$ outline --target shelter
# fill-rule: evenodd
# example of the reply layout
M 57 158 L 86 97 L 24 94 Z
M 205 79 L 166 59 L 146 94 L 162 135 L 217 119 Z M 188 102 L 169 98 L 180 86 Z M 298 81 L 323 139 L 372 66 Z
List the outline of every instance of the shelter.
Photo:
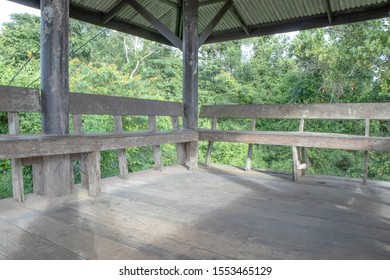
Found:
M 389 103 L 373 104 L 351 104 L 295 106 L 291 105 L 209 106 L 202 108 L 200 117 L 212 118 L 212 130 L 198 130 L 198 48 L 204 44 L 348 23 L 389 16 L 390 4 L 389 0 L 294 0 L 290 1 L 276 0 L 106 0 L 11 0 L 18 3 L 41 9 L 41 94 L 35 89 L 0 87 L 0 111 L 9 112 L 9 134 L 18 134 L 18 112 L 42 112 L 42 135 L 14 135 L 0 136 L 0 159 L 12 159 L 14 199 L 20 202 L 24 200 L 21 167 L 25 164 L 33 164 L 34 192 L 39 195 L 58 196 L 70 193 L 72 183 L 71 160 L 79 160 L 83 175 L 82 184 L 88 188 L 90 196 L 97 197 L 101 188 L 99 157 L 100 150 L 118 150 L 121 178 L 129 178 L 124 148 L 138 146 L 153 146 L 156 167 L 161 168 L 159 144 L 176 144 L 179 162 L 193 170 L 198 167 L 198 140 L 209 141 L 206 164 L 211 154 L 213 141 L 222 141 L 248 143 L 249 168 L 253 143 L 262 144 L 287 145 L 293 147 L 294 179 L 298 178 L 308 166 L 299 155 L 300 147 L 312 147 L 384 152 L 390 152 L 390 137 L 369 137 L 369 119 L 390 119 Z M 69 17 L 131 34 L 178 48 L 183 51 L 183 103 L 178 103 L 69 93 L 68 48 Z M 324 227 L 323 221 L 343 216 L 336 226 L 346 230 L 347 234 L 360 236 L 351 242 L 341 232 L 333 242 L 334 250 L 321 258 L 343 258 L 360 256 L 359 245 L 364 244 L 365 256 L 372 258 L 388 258 L 388 211 L 388 185 L 378 184 L 383 193 L 373 196 L 354 183 L 348 188 L 357 195 L 351 200 L 346 192 L 340 191 L 344 196 L 337 210 L 326 208 L 316 212 L 316 217 L 302 222 L 301 218 L 294 217 L 296 224 L 305 227 L 313 221 Z M 283 204 L 284 214 L 274 216 L 280 225 L 269 224 L 275 231 L 269 231 L 267 239 L 289 230 L 290 214 L 292 207 L 302 217 L 320 202 L 316 198 L 307 205 L 299 202 L 306 200 L 306 194 L 299 185 L 291 183 L 295 189 L 279 189 L 263 183 L 261 191 L 254 189 L 252 179 L 228 179 L 234 183 L 228 191 L 237 195 L 245 186 L 247 197 L 238 196 L 238 208 L 235 216 L 221 215 L 235 220 L 240 226 L 234 231 L 228 226 L 218 227 L 218 216 L 199 225 L 200 230 L 227 231 L 237 238 L 247 238 L 253 233 L 241 229 L 254 223 L 257 230 L 262 224 L 248 217 L 254 216 L 268 222 L 268 217 L 258 217 L 258 212 L 248 208 L 244 211 L 239 207 L 256 206 L 260 200 L 252 200 L 252 195 L 266 195 L 270 189 L 285 200 L 294 198 L 296 202 Z M 127 247 L 115 247 L 118 239 L 94 238 L 82 222 L 79 226 L 82 230 L 73 232 L 66 226 L 57 226 L 45 217 L 43 225 L 32 221 L 31 233 L 51 242 L 46 248 L 47 258 L 111 257 L 126 258 L 148 258 L 148 254 L 131 255 Z M 252 241 L 262 243 L 261 247 L 246 246 L 242 252 L 242 240 L 234 243 L 201 232 L 192 236 L 201 244 L 203 239 L 211 243 L 201 245 L 204 258 L 229 256 L 235 258 L 283 258 L 285 250 L 274 252 L 266 246 L 267 240 Z M 216 126 L 217 118 L 294 118 L 301 119 L 300 132 L 217 131 Z M 366 120 L 366 136 L 304 133 L 304 121 L 311 118 Z M 175 168 L 162 172 L 163 182 L 147 173 L 149 187 L 159 181 L 164 187 L 155 199 L 144 190 L 129 192 L 141 199 L 146 198 L 151 205 L 165 199 L 171 203 L 172 185 L 180 189 L 182 180 L 191 177 L 197 183 L 197 173 L 190 176 Z M 84 135 L 80 114 L 113 114 L 116 133 Z M 79 197 L 74 194 L 70 200 L 43 198 L 29 205 L 34 212 L 45 213 L 45 207 L 53 201 L 59 212 L 48 212 L 51 217 L 68 220 L 58 214 L 65 208 L 73 218 L 72 223 L 80 223 L 79 216 L 67 208 L 71 202 L 73 209 L 78 209 Z M 146 132 L 123 133 L 121 115 L 148 115 L 150 130 Z M 26 207 L 23 212 L 16 206 L 5 203 L 0 206 L 9 222 L 21 227 L 28 227 L 19 216 L 27 215 L 27 220 L 33 216 Z M 203 209 L 216 210 L 212 207 L 222 202 L 207 199 L 217 194 L 207 188 L 199 188 L 200 192 L 208 194 L 205 201 L 195 200 L 194 215 L 203 215 Z M 120 242 L 129 242 L 123 234 L 131 227 L 124 222 L 122 229 L 103 207 L 98 211 L 113 230 L 121 229 Z M 173 130 L 161 132 L 156 130 L 156 119 L 159 115 L 172 117 Z M 321 189 L 321 183 L 308 180 L 318 196 L 331 197 L 332 202 L 341 198 Z M 98 249 L 97 255 L 87 250 L 78 256 L 68 251 L 78 251 L 73 241 L 80 237 L 80 231 L 83 237 L 78 245 Z M 352 215 L 341 211 L 356 200 L 363 202 L 354 209 L 369 216 Z M 116 237 L 92 217 L 90 222 L 109 238 Z M 146 247 L 138 250 L 154 250 L 148 235 L 138 234 L 137 238 L 144 240 Z M 289 245 L 298 244 L 295 251 L 305 250 L 305 240 L 291 239 Z M 327 224 L 316 238 L 329 238 L 334 231 L 329 232 Z M 69 135 L 69 117 L 71 113 L 77 135 Z M 218 186 L 226 185 L 210 175 L 203 178 Z M 182 243 L 188 242 L 189 230 L 176 237 Z M 169 238 L 160 246 L 174 248 L 178 245 Z M 43 246 L 33 240 L 30 247 L 32 254 Z M 195 258 L 198 244 L 193 244 L 187 256 Z M 293 258 L 310 258 L 317 255 L 315 251 L 308 255 L 296 254 Z M 372 232 L 376 239 L 366 243 L 360 241 Z M 198 197 L 188 193 L 176 196 L 180 200 Z M 195 221 L 176 214 L 175 218 L 189 224 Z M 128 195 L 129 189 L 121 189 L 115 196 Z M 105 187 L 111 192 L 110 185 L 119 182 L 106 180 Z M 125 222 L 124 214 L 130 206 L 124 206 L 120 219 Z M 176 204 L 178 213 L 188 207 Z M 179 126 L 178 117 L 183 117 L 183 130 Z M 146 215 L 155 210 L 154 206 L 142 213 Z M 281 184 L 286 181 L 285 177 L 274 179 Z M 341 189 L 340 185 L 327 182 L 333 188 Z M 178 181 L 173 180 L 170 172 L 178 175 Z M 98 244 L 88 246 L 88 242 L 95 239 Z M 140 205 L 132 205 L 133 210 L 140 211 Z M 143 174 L 132 176 L 136 182 Z M 297 231 L 297 239 L 306 231 Z M 156 228 L 148 227 L 143 231 L 154 231 Z M 57 241 L 61 248 L 51 248 Z M 272 203 L 272 207 L 280 207 L 280 203 Z M 351 221 L 352 225 L 344 228 L 344 224 Z M 172 209 L 168 207 L 166 213 L 172 214 Z M 345 246 L 345 250 L 339 250 L 338 246 Z M 165 230 L 166 222 L 159 229 Z M 118 206 L 121 198 L 115 198 Z M 63 238 L 63 230 L 68 238 Z

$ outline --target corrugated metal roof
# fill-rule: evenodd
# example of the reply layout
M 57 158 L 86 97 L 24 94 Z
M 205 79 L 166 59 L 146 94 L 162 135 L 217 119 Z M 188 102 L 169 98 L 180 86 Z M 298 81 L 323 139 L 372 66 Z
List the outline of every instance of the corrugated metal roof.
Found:
M 387 16 L 390 8 L 390 0 L 234 0 L 233 5 L 215 27 L 208 41 L 210 42 L 228 40 L 252 35 L 256 36 L 292 30 L 298 30 L 333 24 L 337 24 Z M 70 0 L 71 16 L 89 22 L 102 25 L 161 42 L 168 43 L 149 22 L 129 5 L 124 5 L 114 16 L 109 23 L 102 24 L 102 18 L 124 0 Z M 182 0 L 136 0 L 170 30 L 180 36 L 181 32 L 178 29 Z M 227 0 L 199 0 L 199 15 L 198 28 L 200 35 L 225 4 Z M 39 0 L 11 0 L 20 3 L 39 7 Z M 83 18 L 83 14 L 89 15 Z M 141 30 L 145 29 L 145 35 Z

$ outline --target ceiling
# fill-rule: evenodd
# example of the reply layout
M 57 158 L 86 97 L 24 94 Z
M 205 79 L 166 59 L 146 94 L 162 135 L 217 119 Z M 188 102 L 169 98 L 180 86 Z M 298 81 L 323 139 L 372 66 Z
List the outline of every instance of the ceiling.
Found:
M 211 43 L 300 30 L 354 22 L 385 17 L 389 16 L 390 0 L 199 0 L 199 14 L 198 27 L 199 35 L 204 35 L 204 43 Z M 182 39 L 182 0 L 70 0 L 70 17 L 87 22 L 173 46 Z M 39 0 L 11 0 L 11 1 L 34 7 L 39 9 Z

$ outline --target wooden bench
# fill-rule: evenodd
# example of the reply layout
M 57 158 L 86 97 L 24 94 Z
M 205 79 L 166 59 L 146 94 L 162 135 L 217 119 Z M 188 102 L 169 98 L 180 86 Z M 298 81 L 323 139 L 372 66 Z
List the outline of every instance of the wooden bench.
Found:
M 368 173 L 368 151 L 383 152 L 390 152 L 390 137 L 369 137 L 370 124 L 370 120 L 390 120 L 390 103 L 350 103 L 348 104 L 300 104 L 278 105 L 264 104 L 266 105 L 212 105 L 202 106 L 200 114 L 200 118 L 211 118 L 211 129 L 199 129 L 199 140 L 209 141 L 205 164 L 208 165 L 211 157 L 213 142 L 216 141 L 226 142 L 249 143 L 246 169 L 250 170 L 253 148 L 253 144 L 278 145 L 293 146 L 293 179 L 296 180 L 303 175 L 305 170 L 308 166 L 306 159 L 306 147 L 339 149 L 350 150 L 359 150 L 364 151 L 364 168 L 363 183 L 366 184 Z M 365 135 L 353 135 L 311 132 L 304 131 L 305 120 L 312 120 L 310 119 L 331 120 L 365 120 Z M 279 131 L 255 131 L 256 125 L 256 119 L 296 119 L 300 120 L 299 130 L 297 132 Z M 225 119 L 252 119 L 252 131 L 225 131 L 216 129 L 217 120 L 222 118 Z
M 100 163 L 100 151 L 107 150 L 118 150 L 120 177 L 126 179 L 128 175 L 128 169 L 125 148 L 145 146 L 153 146 L 154 161 L 157 169 L 162 169 L 160 145 L 165 144 L 175 144 L 179 163 L 184 164 L 184 151 L 182 143 L 197 141 L 198 135 L 197 131 L 180 129 L 179 119 L 183 114 L 182 103 L 97 95 L 71 93 L 69 99 L 69 108 L 73 121 L 74 133 L 69 135 L 30 135 L 20 134 L 18 112 L 41 112 L 39 90 L 14 87 L 8 87 L 0 86 L 0 112 L 7 112 L 9 121 L 9 135 L 0 135 L 0 159 L 11 159 L 13 191 L 15 201 L 24 201 L 24 194 L 22 167 L 29 164 L 33 166 L 33 186 L 35 194 L 45 194 L 41 180 L 43 169 L 43 162 L 46 156 L 71 154 L 71 159 L 80 161 L 80 170 L 82 185 L 89 190 L 90 195 L 95 196 L 99 193 Z M 113 115 L 115 129 L 114 133 L 83 133 L 82 114 Z M 124 132 L 122 125 L 122 115 L 149 116 L 149 131 Z M 156 116 L 170 116 L 173 130 L 167 131 L 157 131 Z

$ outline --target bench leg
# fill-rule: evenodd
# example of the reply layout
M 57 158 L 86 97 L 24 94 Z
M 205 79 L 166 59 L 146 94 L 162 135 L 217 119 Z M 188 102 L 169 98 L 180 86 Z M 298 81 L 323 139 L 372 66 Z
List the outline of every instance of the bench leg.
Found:
M 156 146 L 152 146 L 153 149 L 153 153 L 155 165 L 155 169 L 158 170 L 162 170 L 162 165 L 161 154 L 161 150 L 159 145 L 154 145 Z
M 59 196 L 69 194 L 71 190 L 70 187 L 70 165 L 71 161 L 69 155 L 56 155 L 52 156 L 43 156 L 43 180 L 44 196 Z
M 88 189 L 89 196 L 96 197 L 100 194 L 100 179 L 101 175 L 100 168 L 100 152 L 90 152 L 88 153 L 84 153 L 86 168 L 85 176 L 85 180 L 86 186 Z
M 126 154 L 126 150 L 124 149 L 119 149 L 117 150 L 119 163 L 120 178 L 125 179 L 125 180 L 128 179 L 129 172 L 128 171 L 128 166 Z
M 198 168 L 198 142 L 196 141 L 191 142 L 185 143 L 186 147 L 186 163 L 189 169 L 190 170 L 194 170 Z
M 251 164 L 252 160 L 253 150 L 254 145 L 253 144 L 249 144 L 248 147 L 248 151 L 247 155 L 246 166 L 245 170 L 248 171 L 252 170 L 251 169 Z
M 368 159 L 369 161 L 368 155 L 368 151 L 364 151 L 364 155 L 363 172 L 363 184 L 365 185 L 367 184 L 368 176 Z
M 39 162 L 32 164 L 32 168 L 33 186 L 33 193 L 37 195 L 44 195 L 44 191 L 43 174 L 43 165 L 42 161 L 40 162 Z
M 15 201 L 20 203 L 24 201 L 25 198 L 24 195 L 23 175 L 22 168 L 23 168 L 22 161 L 21 159 L 12 159 L 11 161 L 12 175 L 13 197 Z
M 208 144 L 208 145 L 205 161 L 205 166 L 209 166 L 211 160 L 211 156 L 213 147 L 213 141 L 209 141 Z
M 300 164 L 299 159 L 299 155 L 298 148 L 294 146 L 292 147 L 293 157 L 293 179 L 294 181 L 298 181 L 300 176 L 301 176 L 301 170 L 299 170 Z

